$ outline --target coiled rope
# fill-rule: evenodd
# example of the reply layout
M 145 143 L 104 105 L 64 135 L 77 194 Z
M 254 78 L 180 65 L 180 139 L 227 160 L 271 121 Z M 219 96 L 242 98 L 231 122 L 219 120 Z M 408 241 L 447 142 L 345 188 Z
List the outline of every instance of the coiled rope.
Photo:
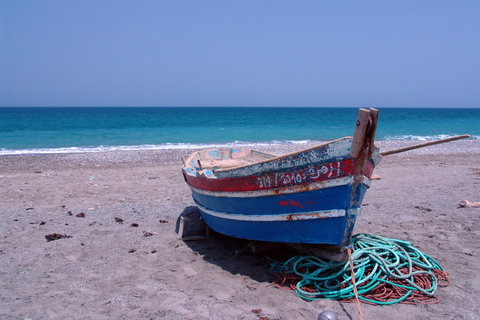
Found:
M 354 274 L 359 299 L 367 303 L 376 304 L 413 303 L 421 303 L 425 304 L 438 302 L 438 298 L 434 296 L 437 286 L 449 286 L 448 275 L 434 259 L 418 250 L 408 241 L 364 234 L 358 234 L 352 238 L 351 243 L 353 248 L 352 255 Z M 313 300 L 325 298 L 350 302 L 354 300 L 354 287 L 352 283 L 352 275 L 349 262 L 337 262 L 321 259 L 308 253 L 304 255 L 296 256 L 283 263 L 276 261 L 271 262 L 270 271 L 278 275 L 276 286 L 283 288 L 287 285 L 305 300 Z

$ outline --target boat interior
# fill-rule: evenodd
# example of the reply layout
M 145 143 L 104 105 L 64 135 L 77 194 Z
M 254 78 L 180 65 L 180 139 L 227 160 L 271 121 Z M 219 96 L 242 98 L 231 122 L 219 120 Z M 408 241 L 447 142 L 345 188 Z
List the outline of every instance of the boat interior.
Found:
M 207 150 L 196 152 L 186 160 L 186 165 L 195 171 L 206 170 L 211 170 L 213 171 L 221 169 L 229 169 L 252 164 L 277 157 L 277 155 L 267 153 L 249 149 L 242 149 L 220 150 L 213 149 L 211 150 Z

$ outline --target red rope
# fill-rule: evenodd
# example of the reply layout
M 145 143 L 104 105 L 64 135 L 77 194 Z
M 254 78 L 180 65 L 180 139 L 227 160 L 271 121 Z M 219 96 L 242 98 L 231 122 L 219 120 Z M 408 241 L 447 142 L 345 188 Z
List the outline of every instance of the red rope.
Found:
M 386 302 L 397 300 L 404 296 L 409 291 L 407 289 L 386 283 L 381 282 L 369 291 L 361 294 L 360 296 L 373 301 Z M 283 271 L 277 274 L 277 279 L 273 285 L 278 288 L 295 291 L 297 286 L 298 282 L 302 280 L 300 276 Z M 439 302 L 439 298 L 435 296 L 429 296 L 417 290 L 411 292 L 407 298 L 399 302 L 405 304 L 434 304 Z M 413 275 L 414 283 L 423 289 L 428 289 L 432 287 L 433 283 L 432 278 L 429 274 L 423 273 Z M 438 269 L 431 270 L 437 279 L 438 287 L 445 287 L 449 285 L 448 273 Z M 404 280 L 391 277 L 387 277 L 386 281 L 400 285 L 409 286 L 409 284 Z M 317 292 L 313 285 L 311 286 L 303 286 L 302 290 L 306 292 L 313 293 Z M 354 298 L 340 300 L 343 302 L 355 302 Z M 424 269 L 417 267 L 413 267 L 413 271 L 419 271 Z M 399 270 L 406 273 L 408 269 L 406 267 Z M 368 274 L 373 270 L 367 269 L 365 274 Z M 363 301 L 365 303 L 376 304 L 368 301 Z M 368 282 L 361 285 L 364 286 L 368 285 Z

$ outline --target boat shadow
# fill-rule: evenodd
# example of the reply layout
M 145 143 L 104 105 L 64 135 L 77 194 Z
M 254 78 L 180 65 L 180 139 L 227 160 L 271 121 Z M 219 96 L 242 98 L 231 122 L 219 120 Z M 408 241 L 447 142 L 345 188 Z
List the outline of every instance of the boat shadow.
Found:
M 271 243 L 241 239 L 228 236 L 210 230 L 203 221 L 198 207 L 194 206 L 189 206 L 184 209 L 177 219 L 176 232 L 179 236 L 190 249 L 202 256 L 205 261 L 218 266 L 234 275 L 238 274 L 249 277 L 255 281 L 272 283 L 278 277 L 269 271 L 271 264 L 277 261 L 286 261 L 300 252 L 282 243 Z

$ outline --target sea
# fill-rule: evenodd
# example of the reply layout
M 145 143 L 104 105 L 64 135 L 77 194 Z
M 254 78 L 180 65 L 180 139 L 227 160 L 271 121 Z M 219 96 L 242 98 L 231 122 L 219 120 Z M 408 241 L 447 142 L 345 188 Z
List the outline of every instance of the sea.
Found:
M 358 108 L 272 107 L 0 107 L 0 155 L 17 155 L 26 154 L 99 152 L 113 150 L 134 150 L 249 146 L 271 144 L 299 144 L 326 141 L 353 135 Z M 379 118 L 375 140 L 412 140 L 425 141 L 441 139 L 463 134 L 470 134 L 472 139 L 480 140 L 480 108 L 467 109 L 423 108 L 379 108 Z

